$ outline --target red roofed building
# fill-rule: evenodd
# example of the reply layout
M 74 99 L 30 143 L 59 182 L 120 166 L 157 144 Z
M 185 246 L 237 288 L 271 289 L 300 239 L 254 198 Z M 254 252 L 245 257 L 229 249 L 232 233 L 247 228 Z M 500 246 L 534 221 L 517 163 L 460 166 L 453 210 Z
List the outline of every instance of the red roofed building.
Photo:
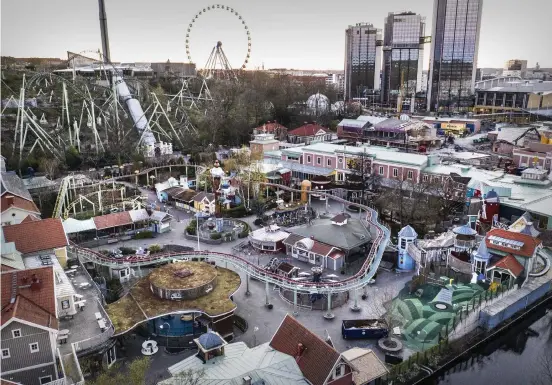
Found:
M 253 130 L 253 135 L 264 134 L 273 134 L 276 139 L 280 141 L 285 140 L 287 136 L 288 130 L 287 128 L 274 121 L 274 122 L 269 121 L 264 124 L 258 127 Z
M 309 144 L 312 142 L 317 142 L 330 141 L 332 137 L 332 133 L 327 129 L 319 125 L 314 122 L 309 123 L 305 123 L 304 125 L 293 130 L 288 132 L 288 141 L 291 143 L 300 143 Z
M 326 342 L 306 328 L 291 316 L 287 315 L 286 316 L 271 340 L 269 344 L 272 348 L 280 352 L 294 357 L 305 378 L 313 385 L 324 385 L 328 384 L 337 385 L 348 385 L 352 384 L 352 376 L 355 369 L 342 355 Z
M 40 212 L 36 205 L 32 200 L 24 199 L 24 198 L 7 193 L 2 195 L 0 204 L 1 210 L 1 218 L 2 226 L 18 224 L 22 222 L 27 216 L 32 215 L 40 216 Z
M 97 230 L 104 230 L 111 229 L 122 226 L 133 225 L 132 219 L 128 211 L 123 211 L 121 212 L 115 213 L 99 216 L 93 218 Z
M 524 283 L 527 274 L 532 271 L 534 261 L 538 251 L 542 246 L 542 241 L 528 234 L 511 231 L 503 229 L 494 228 L 487 232 L 484 242 L 488 252 L 494 256 L 491 260 L 490 266 L 486 269 L 488 278 L 494 282 L 498 281 L 511 286 L 514 280 L 521 276 Z M 503 272 L 508 272 L 506 277 Z M 508 276 L 512 277 L 508 282 Z
M 40 268 L 15 271 L 1 272 L 1 330 L 2 378 L 8 380 L 25 384 L 43 384 L 59 378 L 56 362 L 57 334 L 59 325 L 55 316 L 56 312 L 56 306 L 53 268 L 49 266 Z
M 283 242 L 286 247 L 286 254 L 296 259 L 336 271 L 340 270 L 344 263 L 345 254 L 341 249 L 318 241 L 312 238 L 305 238 L 304 236 L 296 234 L 292 234 L 283 241 Z
M 30 221 L 14 225 L 3 227 L 4 238 L 6 242 L 14 242 L 17 251 L 24 255 L 51 254 L 55 254 L 63 267 L 67 259 L 67 252 L 68 240 L 62 225 L 61 219 L 57 218 L 49 218 L 37 221 Z

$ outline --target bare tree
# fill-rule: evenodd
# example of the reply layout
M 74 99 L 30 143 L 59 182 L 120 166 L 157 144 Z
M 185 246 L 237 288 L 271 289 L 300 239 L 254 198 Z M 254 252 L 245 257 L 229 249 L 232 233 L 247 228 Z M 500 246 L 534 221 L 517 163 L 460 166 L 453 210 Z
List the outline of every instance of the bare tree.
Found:
M 189 369 L 179 373 L 175 376 L 168 380 L 165 381 L 173 385 L 198 385 L 201 381 L 205 375 L 204 369 L 197 371 L 191 370 L 193 369 Z
M 51 178 L 49 179 L 55 179 L 56 176 L 59 170 L 60 163 L 59 160 L 53 157 L 49 157 L 51 158 L 41 158 L 39 164 L 40 168 Z
M 552 384 L 552 353 L 547 352 L 538 358 L 538 368 L 534 371 L 538 373 L 533 374 L 532 383 L 534 385 L 547 385 Z

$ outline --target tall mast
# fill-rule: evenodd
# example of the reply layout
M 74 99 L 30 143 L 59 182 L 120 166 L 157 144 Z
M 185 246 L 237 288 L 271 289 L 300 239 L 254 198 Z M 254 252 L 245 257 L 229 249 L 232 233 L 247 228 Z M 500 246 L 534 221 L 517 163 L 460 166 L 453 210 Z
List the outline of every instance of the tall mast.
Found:
M 99 4 L 99 17 L 101 33 L 102 47 L 104 63 L 109 63 L 110 61 L 109 40 L 108 35 L 107 18 L 105 8 L 104 0 L 98 0 Z

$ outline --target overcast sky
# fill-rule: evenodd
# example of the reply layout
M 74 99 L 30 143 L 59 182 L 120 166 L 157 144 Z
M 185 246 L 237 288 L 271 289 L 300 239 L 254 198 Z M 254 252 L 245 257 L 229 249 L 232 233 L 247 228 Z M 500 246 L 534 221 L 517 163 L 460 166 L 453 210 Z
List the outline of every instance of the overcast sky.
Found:
M 238 11 L 251 31 L 252 49 L 249 68 L 264 64 L 265 68 L 342 69 L 344 54 L 344 32 L 348 25 L 360 22 L 369 22 L 382 29 L 387 12 L 413 11 L 427 17 L 426 35 L 430 35 L 433 0 L 349 0 L 341 1 L 309 0 L 230 0 L 224 3 Z M 96 50 L 101 47 L 97 0 L 1 0 L 1 55 L 20 57 L 67 57 L 66 51 L 80 52 Z M 113 61 L 187 61 L 185 35 L 191 19 L 203 8 L 216 3 L 199 0 L 106 0 L 111 55 Z M 542 67 L 552 67 L 552 0 L 484 0 L 478 67 L 502 67 L 506 60 L 514 58 L 526 59 L 531 68 L 538 61 Z M 197 20 L 190 34 L 190 49 L 193 61 L 203 68 L 213 46 L 220 40 L 232 67 L 240 67 L 247 53 L 247 35 L 239 18 L 226 11 L 216 10 L 204 13 Z M 425 66 L 428 67 L 429 44 L 425 52 Z

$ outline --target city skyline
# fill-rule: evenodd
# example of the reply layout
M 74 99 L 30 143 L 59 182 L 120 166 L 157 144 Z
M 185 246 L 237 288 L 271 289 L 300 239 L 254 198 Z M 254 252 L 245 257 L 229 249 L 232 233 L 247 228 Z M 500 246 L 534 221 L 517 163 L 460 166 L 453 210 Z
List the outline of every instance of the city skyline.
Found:
M 390 12 L 410 11 L 423 15 L 428 25 L 432 19 L 433 0 L 425 0 L 414 3 L 403 0 L 392 0 L 382 3 L 353 1 L 338 9 L 310 0 L 295 2 L 284 0 L 278 3 L 263 1 L 247 3 L 242 0 L 235 0 L 223 4 L 235 8 L 247 23 L 252 37 L 252 53 L 248 68 L 261 67 L 264 63 L 265 68 L 326 69 L 342 70 L 345 50 L 344 32 L 348 26 L 361 22 L 373 23 L 376 28 L 383 29 L 385 16 Z M 78 52 L 96 50 L 101 47 L 97 0 L 76 3 L 69 0 L 53 0 L 46 3 L 29 0 L 7 0 L 2 3 L 2 55 L 20 57 L 66 57 L 66 51 Z M 185 37 L 188 24 L 199 10 L 214 3 L 201 0 L 192 5 L 170 0 L 156 2 L 153 10 L 151 3 L 138 0 L 129 2 L 107 0 L 106 6 L 112 57 L 114 61 L 187 61 Z M 528 67 L 534 67 L 537 61 L 543 67 L 552 67 L 552 51 L 542 49 L 546 36 L 552 35 L 552 28 L 546 19 L 552 8 L 552 3 L 538 0 L 530 0 L 521 7 L 517 1 L 484 0 L 483 5 L 483 17 L 477 67 L 501 68 L 507 60 L 516 58 L 528 60 Z M 194 26 L 190 44 L 193 60 L 202 68 L 216 40 L 222 40 L 228 57 L 233 67 L 240 67 L 248 45 L 240 21 L 227 14 L 218 11 L 203 14 Z M 428 45 L 422 69 L 427 70 L 429 65 Z M 24 14 L 25 23 L 19 22 Z M 511 26 L 515 19 L 515 31 Z M 426 28 L 426 36 L 432 31 Z

